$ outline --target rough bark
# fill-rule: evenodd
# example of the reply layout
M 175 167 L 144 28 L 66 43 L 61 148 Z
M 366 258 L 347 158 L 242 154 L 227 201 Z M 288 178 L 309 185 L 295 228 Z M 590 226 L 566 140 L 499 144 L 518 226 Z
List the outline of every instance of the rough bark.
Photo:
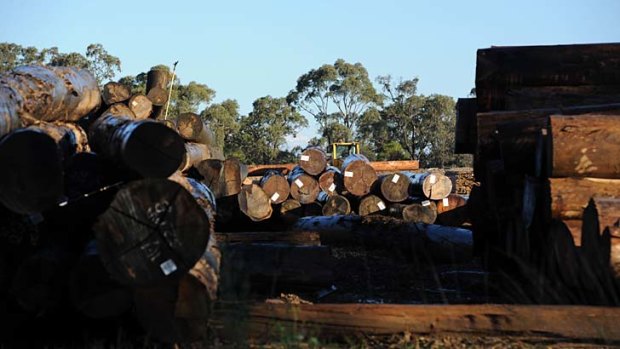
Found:
M 203 161 L 211 158 L 211 152 L 208 146 L 200 143 L 185 142 L 185 154 L 179 170 L 183 172 L 188 170 L 192 167 L 194 167 Z
M 0 83 L 0 137 L 1 137 L 22 126 L 22 122 L 19 116 L 19 105 L 23 102 L 19 93 L 14 89 L 8 86 L 5 86 Z
M 68 67 L 21 66 L 8 73 L 4 74 L 0 77 L 0 85 L 11 89 L 19 94 L 21 102 L 18 106 L 17 114 L 27 123 L 39 121 L 76 121 L 98 107 L 101 103 L 101 97 L 97 83 L 91 73 L 86 70 Z M 0 98 L 6 98 L 8 94 L 2 93 Z
M 216 239 L 219 243 L 225 243 L 229 244 L 236 243 L 283 243 L 295 245 L 310 246 L 320 246 L 320 236 L 318 233 L 309 231 L 279 231 L 275 232 L 244 232 L 222 233 L 215 233 Z
M 133 120 L 131 117 L 104 115 L 93 123 L 89 132 L 89 140 L 94 151 L 113 161 L 118 165 L 129 169 L 145 177 L 167 177 L 180 167 L 185 151 L 184 143 L 177 133 L 160 123 L 149 120 Z

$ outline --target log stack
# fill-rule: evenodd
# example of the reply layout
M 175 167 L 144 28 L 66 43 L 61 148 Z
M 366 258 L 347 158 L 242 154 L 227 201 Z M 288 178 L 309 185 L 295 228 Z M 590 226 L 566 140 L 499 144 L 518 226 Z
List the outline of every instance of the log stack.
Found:
M 468 206 L 472 212 L 477 252 L 491 266 L 503 266 L 512 272 L 521 273 L 525 264 L 546 272 L 551 280 L 563 279 L 564 284 L 576 288 L 585 287 L 580 281 L 595 262 L 590 251 L 606 250 L 598 255 L 609 256 L 613 250 L 609 244 L 592 248 L 593 241 L 599 241 L 606 227 L 614 223 L 603 218 L 604 226 L 585 228 L 584 209 L 593 197 L 612 201 L 620 196 L 620 173 L 617 161 L 620 143 L 620 44 L 594 44 L 589 45 L 532 46 L 528 47 L 496 47 L 479 50 L 476 71 L 476 98 L 460 99 L 457 106 L 456 152 L 474 154 L 474 177 L 481 185 L 472 192 Z M 602 257 L 608 260 L 602 264 L 609 266 L 616 257 Z M 598 238 L 589 237 L 589 231 L 597 231 Z

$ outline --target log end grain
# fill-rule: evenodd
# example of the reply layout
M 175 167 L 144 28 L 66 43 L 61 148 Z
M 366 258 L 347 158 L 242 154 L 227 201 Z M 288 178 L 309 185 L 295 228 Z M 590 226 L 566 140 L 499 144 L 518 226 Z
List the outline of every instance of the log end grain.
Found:
M 381 184 L 380 189 L 381 193 L 386 200 L 396 203 L 401 202 L 407 199 L 409 195 L 409 188 L 410 182 L 408 176 L 402 173 L 398 172 L 384 176 L 381 180 Z

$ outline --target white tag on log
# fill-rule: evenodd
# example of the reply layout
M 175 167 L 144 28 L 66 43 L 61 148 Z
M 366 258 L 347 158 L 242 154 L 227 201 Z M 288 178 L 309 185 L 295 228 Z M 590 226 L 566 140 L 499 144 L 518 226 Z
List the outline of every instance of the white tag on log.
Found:
M 177 266 L 176 265 L 172 259 L 168 259 L 167 261 L 163 262 L 160 266 L 160 267 L 162 271 L 166 276 L 171 274 L 172 273 L 177 270 Z
M 353 177 L 353 172 L 347 171 L 345 171 L 344 174 L 345 177 Z
M 301 155 L 300 160 L 303 161 L 309 161 L 310 159 L 311 158 L 307 155 Z
M 393 178 L 392 178 L 391 182 L 396 184 L 398 181 L 400 177 L 398 174 L 394 174 Z
M 449 199 L 447 198 L 443 198 L 442 201 L 442 203 L 444 207 L 448 207 L 449 205 Z
M 337 184 L 333 183 L 329 186 L 328 190 L 331 192 L 334 192 L 335 188 L 336 190 L 336 185 Z
M 377 203 L 377 205 L 380 210 L 384 210 L 386 208 L 385 204 L 381 201 Z
M 132 102 L 132 106 L 134 106 L 134 107 L 138 105 L 138 104 L 135 100 L 133 101 Z
M 547 130 L 546 128 L 542 128 L 541 130 L 541 134 L 544 136 L 548 135 L 547 134 Z
M 303 182 L 299 179 L 297 179 L 293 182 L 300 188 L 302 188 L 304 186 Z
M 430 206 L 431 202 L 428 200 L 423 201 L 421 202 L 422 206 L 427 207 L 425 206 Z
M 432 184 L 436 183 L 437 179 L 435 175 L 433 174 L 432 173 L 429 177 L 429 181 L 431 185 Z
M 271 197 L 271 201 L 275 202 L 279 199 L 280 195 L 277 191 L 276 193 L 274 193 Z

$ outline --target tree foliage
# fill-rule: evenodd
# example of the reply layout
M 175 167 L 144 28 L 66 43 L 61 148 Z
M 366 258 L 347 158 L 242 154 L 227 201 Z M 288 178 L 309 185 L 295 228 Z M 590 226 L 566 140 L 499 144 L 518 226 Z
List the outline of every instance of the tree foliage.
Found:
M 287 102 L 296 108 L 314 117 L 319 125 L 319 131 L 328 143 L 335 141 L 331 138 L 337 130 L 337 136 L 343 135 L 342 130 L 334 125 L 341 125 L 350 130 L 348 137 L 353 134 L 361 116 L 368 107 L 381 102 L 381 97 L 375 89 L 364 66 L 360 63 L 351 64 L 339 58 L 333 65 L 327 64 L 300 76 L 297 82 L 296 88 L 289 92 Z
M 287 136 L 295 136 L 299 128 L 307 126 L 307 119 L 288 105 L 285 98 L 274 98 L 270 96 L 266 96 L 255 100 L 253 104 L 253 111 L 246 116 L 240 119 L 240 131 L 237 135 L 237 143 L 245 156 L 245 161 L 252 163 L 272 163 L 277 162 L 282 151 L 281 148 L 285 144 Z
M 238 157 L 242 157 L 239 150 L 239 144 L 237 144 L 238 139 L 235 138 L 236 134 L 240 131 L 240 120 L 239 105 L 236 100 L 228 99 L 220 103 L 216 103 L 212 104 L 203 110 L 201 114 L 202 119 L 205 121 L 214 133 L 216 138 L 217 144 L 223 144 L 225 154 L 229 154 Z
M 101 44 L 91 44 L 87 47 L 84 55 L 76 52 L 63 53 L 59 51 L 57 47 L 46 48 L 40 50 L 34 47 L 25 47 L 12 43 L 0 43 L 0 72 L 6 72 L 20 65 L 35 64 L 41 64 L 55 66 L 71 66 L 90 70 L 100 84 L 113 78 L 117 72 L 121 71 L 121 62 L 119 58 L 108 53 Z

